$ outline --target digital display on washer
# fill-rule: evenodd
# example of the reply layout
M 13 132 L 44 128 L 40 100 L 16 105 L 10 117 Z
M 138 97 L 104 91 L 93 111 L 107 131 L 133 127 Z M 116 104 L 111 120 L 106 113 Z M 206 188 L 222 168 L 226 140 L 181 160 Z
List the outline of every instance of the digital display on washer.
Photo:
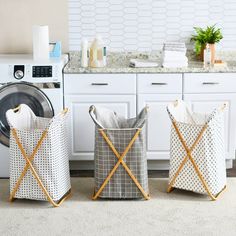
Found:
M 33 66 L 32 73 L 32 77 L 52 77 L 52 66 Z

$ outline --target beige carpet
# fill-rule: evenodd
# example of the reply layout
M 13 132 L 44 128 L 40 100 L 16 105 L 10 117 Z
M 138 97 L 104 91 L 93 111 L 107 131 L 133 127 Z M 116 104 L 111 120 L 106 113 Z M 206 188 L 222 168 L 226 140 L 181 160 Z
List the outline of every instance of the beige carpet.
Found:
M 13 203 L 8 203 L 8 180 L 0 180 L 0 236 L 11 235 L 17 236 L 20 235 L 46 235 L 67 235 L 65 236 L 76 235 L 80 236 L 87 235 L 118 235 L 122 236 L 129 235 L 155 236 L 170 235 L 192 236 L 193 235 L 236 235 L 236 178 L 228 178 L 228 190 L 214 203 L 204 196 L 183 191 L 175 191 L 169 194 L 166 193 L 167 179 L 150 179 L 149 181 L 152 200 L 146 201 L 137 200 L 133 201 L 112 201 L 104 200 L 92 201 L 91 196 L 93 189 L 93 178 L 72 178 L 73 193 L 73 197 L 65 202 L 60 208 L 52 208 L 48 203 L 22 200 L 17 200 Z

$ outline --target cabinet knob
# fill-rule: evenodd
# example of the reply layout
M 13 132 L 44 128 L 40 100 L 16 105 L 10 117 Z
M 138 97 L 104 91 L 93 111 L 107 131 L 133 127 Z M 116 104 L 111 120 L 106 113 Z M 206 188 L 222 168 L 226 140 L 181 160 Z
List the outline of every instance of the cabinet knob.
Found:
M 107 83 L 91 83 L 92 86 L 107 86 L 109 84 Z
M 206 85 L 218 85 L 220 83 L 216 82 L 204 82 L 201 84 Z
M 160 82 L 155 82 L 151 83 L 151 85 L 168 85 L 168 83 Z

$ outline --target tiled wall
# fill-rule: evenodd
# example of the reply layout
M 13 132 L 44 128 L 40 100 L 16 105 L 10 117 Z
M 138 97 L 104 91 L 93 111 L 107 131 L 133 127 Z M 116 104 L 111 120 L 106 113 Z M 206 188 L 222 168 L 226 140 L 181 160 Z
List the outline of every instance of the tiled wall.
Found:
M 222 30 L 224 38 L 218 48 L 226 50 L 236 49 L 236 0 L 69 0 L 69 50 L 79 50 L 81 41 L 84 36 L 90 40 L 97 34 L 103 36 L 105 42 L 110 50 L 139 50 L 141 51 L 161 49 L 163 42 L 177 40 L 185 41 L 188 45 L 190 36 L 193 32 L 193 26 L 204 26 L 216 23 Z

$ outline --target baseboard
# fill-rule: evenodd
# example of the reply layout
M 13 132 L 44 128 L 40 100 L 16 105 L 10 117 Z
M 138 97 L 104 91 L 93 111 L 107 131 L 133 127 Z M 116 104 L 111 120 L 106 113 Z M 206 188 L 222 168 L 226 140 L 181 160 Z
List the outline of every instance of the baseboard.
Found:
M 94 161 L 70 161 L 70 169 L 73 170 L 93 170 L 94 168 Z M 169 168 L 169 161 L 163 160 L 148 160 L 148 170 L 168 170 Z M 233 168 L 233 161 L 231 160 L 226 160 L 226 168 L 229 169 Z

